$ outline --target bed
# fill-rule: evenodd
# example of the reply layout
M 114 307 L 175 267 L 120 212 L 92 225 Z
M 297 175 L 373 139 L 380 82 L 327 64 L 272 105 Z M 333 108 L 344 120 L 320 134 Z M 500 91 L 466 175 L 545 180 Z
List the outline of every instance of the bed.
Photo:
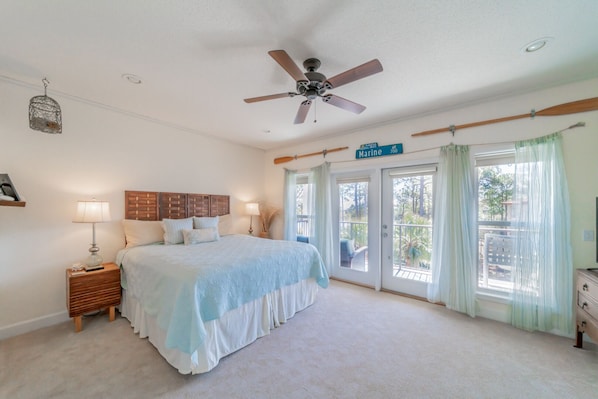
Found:
M 207 372 L 218 365 L 220 359 L 250 344 L 314 303 L 319 289 L 328 286 L 328 276 L 320 256 L 313 245 L 291 241 L 269 240 L 245 235 L 225 234 L 230 204 L 227 196 L 126 191 L 124 227 L 127 247 L 118 252 L 116 261 L 121 267 L 121 282 L 123 293 L 120 309 L 140 338 L 148 338 L 166 360 L 182 374 L 195 374 Z

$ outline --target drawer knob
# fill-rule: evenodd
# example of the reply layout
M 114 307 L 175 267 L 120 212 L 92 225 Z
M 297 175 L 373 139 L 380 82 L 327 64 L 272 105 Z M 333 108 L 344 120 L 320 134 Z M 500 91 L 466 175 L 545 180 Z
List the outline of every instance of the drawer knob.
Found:
M 587 308 L 588 307 L 588 303 L 587 302 L 583 302 L 582 306 L 580 307 L 583 309 Z
M 581 323 L 581 327 L 586 327 L 586 323 L 587 325 L 586 321 L 582 321 Z
M 588 291 L 588 287 L 587 283 L 584 283 L 582 287 L 583 291 Z

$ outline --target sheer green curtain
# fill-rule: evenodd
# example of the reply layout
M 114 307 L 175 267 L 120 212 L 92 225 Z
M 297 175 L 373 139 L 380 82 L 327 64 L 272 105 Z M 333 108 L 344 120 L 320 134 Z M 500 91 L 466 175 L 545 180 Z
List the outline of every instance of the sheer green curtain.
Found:
M 295 241 L 297 236 L 296 193 L 296 179 L 297 171 L 285 169 L 285 171 L 283 201 L 284 207 L 284 231 L 283 238 L 286 240 L 290 240 Z
M 326 267 L 328 272 L 331 273 L 332 258 L 333 252 L 331 201 L 330 174 L 330 164 L 326 162 L 321 165 L 311 169 L 308 179 L 309 187 L 309 196 L 310 208 L 312 211 L 312 217 L 310 225 L 310 241 L 318 250 Z
M 570 243 L 570 209 L 567 182 L 562 152 L 562 135 L 557 133 L 537 139 L 524 141 L 516 143 L 515 168 L 514 218 L 519 225 L 515 248 L 516 259 L 512 275 L 514 284 L 512 299 L 512 325 L 527 330 L 551 331 L 566 335 L 573 334 L 573 277 L 572 255 Z
M 330 174 L 329 169 L 331 165 L 327 162 L 319 166 L 311 169 L 307 174 L 307 195 L 304 212 L 309 216 L 309 243 L 314 245 L 318 250 L 329 273 L 331 272 L 332 258 L 333 253 L 331 201 Z M 284 240 L 296 240 L 297 234 L 297 171 L 285 170 L 284 193 Z
M 432 262 L 432 281 L 428 286 L 427 299 L 432 302 L 443 302 L 449 308 L 475 317 L 475 299 L 477 262 L 475 256 L 476 252 L 476 225 L 475 204 L 476 194 L 473 171 L 470 156 L 469 147 L 450 144 L 441 148 L 434 198 L 433 237 Z

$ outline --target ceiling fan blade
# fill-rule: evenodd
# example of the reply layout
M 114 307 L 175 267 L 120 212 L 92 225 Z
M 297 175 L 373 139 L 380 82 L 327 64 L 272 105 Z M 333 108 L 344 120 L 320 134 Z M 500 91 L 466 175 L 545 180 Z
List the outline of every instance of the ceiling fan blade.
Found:
M 328 95 L 322 96 L 322 100 L 326 103 L 330 104 L 348 111 L 358 114 L 362 113 L 366 108 L 365 106 L 335 95 L 330 94 Z
M 304 123 L 304 122 L 309 111 L 311 106 L 312 102 L 311 100 L 306 100 L 301 103 L 301 104 L 297 113 L 296 117 L 294 121 L 294 124 L 299 124 Z
M 292 76 L 295 81 L 300 82 L 306 82 L 307 85 L 308 80 L 303 72 L 284 50 L 273 50 L 268 52 L 268 53 L 288 74 Z
M 244 99 L 245 103 L 250 103 L 275 99 L 287 97 L 292 97 L 296 94 L 294 93 L 281 93 L 277 94 L 263 96 Z
M 333 77 L 328 79 L 325 83 L 325 87 L 328 89 L 336 88 L 338 87 L 383 71 L 383 67 L 377 58 L 368 62 L 348 70 Z

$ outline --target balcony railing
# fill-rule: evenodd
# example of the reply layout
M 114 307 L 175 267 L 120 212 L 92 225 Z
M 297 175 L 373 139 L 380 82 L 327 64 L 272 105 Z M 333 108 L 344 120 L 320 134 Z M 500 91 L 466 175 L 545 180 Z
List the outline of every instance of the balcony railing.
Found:
M 393 223 L 393 260 L 394 268 L 398 271 L 404 268 L 419 271 L 426 272 L 430 270 L 432 247 L 431 249 L 432 239 L 432 225 Z
M 511 227 L 511 223 L 507 221 L 479 221 L 478 226 L 478 286 L 483 289 L 488 289 L 504 291 L 511 291 L 514 286 L 511 279 L 512 265 L 512 259 L 511 252 L 513 249 L 513 240 L 517 231 L 516 229 Z M 492 243 L 491 239 L 498 237 L 503 238 L 502 244 L 496 244 L 491 248 Z
M 406 272 L 424 273 L 429 275 L 431 263 L 432 243 L 432 225 L 394 223 L 393 228 L 393 263 L 394 275 L 398 276 L 403 269 L 403 277 Z M 478 239 L 478 284 L 480 288 L 508 291 L 512 290 L 511 273 L 511 267 L 507 264 L 494 264 L 484 259 L 488 255 L 485 246 L 487 245 L 486 234 L 513 237 L 516 231 L 509 222 L 492 222 L 479 222 Z M 347 222 L 341 221 L 339 225 L 339 237 L 353 239 L 357 248 L 367 245 L 368 226 L 367 222 Z M 309 216 L 299 215 L 297 219 L 297 235 L 309 236 Z
M 356 249 L 368 245 L 368 222 L 357 222 L 341 221 L 339 224 L 339 237 L 354 240 L 354 244 Z
M 310 230 L 309 225 L 310 217 L 306 215 L 297 215 L 297 234 L 298 236 L 302 236 L 309 237 L 309 234 Z

